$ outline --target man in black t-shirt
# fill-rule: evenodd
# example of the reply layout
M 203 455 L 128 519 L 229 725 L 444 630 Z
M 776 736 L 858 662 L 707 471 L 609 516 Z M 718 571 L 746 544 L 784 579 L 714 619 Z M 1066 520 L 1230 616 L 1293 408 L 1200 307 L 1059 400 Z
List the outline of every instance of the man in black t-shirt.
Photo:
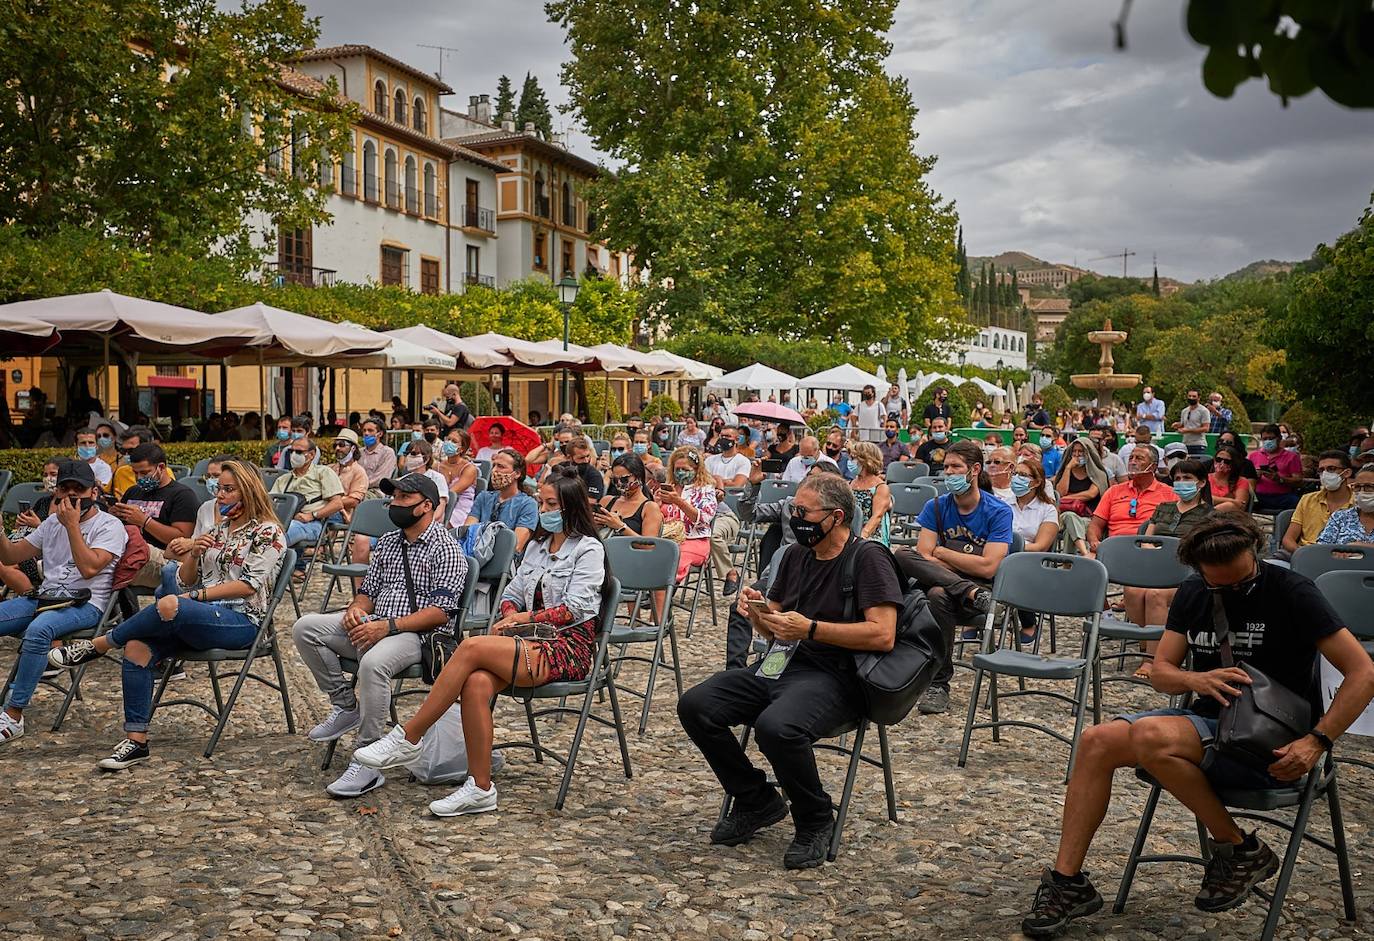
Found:
M 922 415 L 924 427 L 928 429 L 932 426 L 933 420 L 942 419 L 947 423 L 953 420 L 952 410 L 948 403 L 948 390 L 942 387 L 937 387 L 934 391 L 932 400 L 925 408 Z
M 950 444 L 947 423 L 945 419 L 937 417 L 929 423 L 929 437 L 916 449 L 916 456 L 918 460 L 927 463 L 933 476 L 942 473 L 945 454 Z
M 455 428 L 464 430 L 472 423 L 473 418 L 469 409 L 462 400 L 460 389 L 457 383 L 450 382 L 443 388 L 444 402 L 442 409 L 432 403 L 425 407 L 430 410 L 431 416 L 441 423 L 445 432 Z
M 678 714 L 684 729 L 703 753 L 733 803 L 729 814 L 711 832 L 711 843 L 732 846 L 746 842 L 760 830 L 786 817 L 787 806 L 761 770 L 750 763 L 731 726 L 752 722 L 756 740 L 791 803 L 796 833 L 784 856 L 784 867 L 795 869 L 818 867 L 825 859 L 833 829 L 833 803 L 819 780 L 812 743 L 859 715 L 862 700 L 855 673 L 853 651 L 887 651 L 893 646 L 902 591 L 890 554 L 881 544 L 851 539 L 853 496 L 848 484 L 837 474 L 817 474 L 804 479 L 794 496 L 790 524 L 799 542 L 784 555 L 767 597 L 754 588 L 743 588 L 739 605 L 772 647 L 759 666 L 723 671 L 689 690 L 679 699 Z M 862 621 L 850 616 L 840 582 L 848 553 L 856 553 L 854 607 Z
M 162 566 L 170 560 L 163 555 L 167 545 L 175 539 L 191 536 L 201 501 L 191 489 L 177 482 L 167 468 L 167 458 L 161 446 L 151 443 L 138 445 L 129 455 L 135 482 L 111 508 L 111 513 L 124 523 L 141 529 L 149 549 L 149 559 L 132 582 L 137 587 L 158 588 L 162 583 Z
M 1149 680 L 1160 693 L 1192 695 L 1189 708 L 1166 708 L 1121 716 L 1083 731 L 1064 805 L 1063 825 L 1056 864 L 1043 872 L 1031 914 L 1022 923 L 1022 933 L 1034 938 L 1054 937 L 1073 919 L 1098 911 L 1103 901 L 1081 869 L 1095 831 L 1107 812 L 1114 770 L 1142 766 L 1210 831 L 1209 862 L 1195 905 L 1206 913 L 1225 910 L 1244 902 L 1252 888 L 1275 874 L 1278 857 L 1253 833 L 1245 834 L 1217 797 L 1217 789 L 1267 789 L 1290 785 L 1309 772 L 1374 698 L 1374 664 L 1310 580 L 1287 569 L 1258 560 L 1265 540 L 1247 514 L 1219 513 L 1195 528 L 1179 543 L 1178 558 L 1198 571 L 1177 590 Z M 1298 694 L 1314 698 L 1318 652 L 1343 675 L 1343 681 L 1325 715 L 1315 707 L 1313 729 L 1274 752 L 1274 763 L 1258 770 L 1210 749 L 1222 708 L 1252 680 L 1242 668 L 1223 664 L 1220 634 L 1229 636 L 1232 657 Z M 1180 668 L 1191 650 L 1191 670 Z

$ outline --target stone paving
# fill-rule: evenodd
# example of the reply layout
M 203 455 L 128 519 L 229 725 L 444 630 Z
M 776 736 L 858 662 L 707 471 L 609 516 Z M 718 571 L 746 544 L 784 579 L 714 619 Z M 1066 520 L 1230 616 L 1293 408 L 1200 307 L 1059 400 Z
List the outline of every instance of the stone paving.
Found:
M 553 811 L 559 766 L 514 751 L 497 779 L 502 809 L 494 814 L 439 821 L 424 806 L 447 789 L 407 783 L 403 775 L 358 801 L 332 801 L 321 790 L 343 765 L 320 771 L 321 750 L 302 737 L 327 707 L 291 648 L 286 657 L 299 735 L 286 734 L 278 700 L 267 689 L 248 688 L 212 760 L 199 756 L 211 727 L 206 717 L 183 707 L 157 714 L 152 761 L 123 774 L 104 775 L 93 766 L 121 736 L 118 673 L 112 664 L 95 664 L 61 733 L 47 732 L 59 698 L 49 689 L 35 697 L 26 738 L 0 751 L 9 825 L 0 839 L 8 869 L 0 905 L 0 939 L 18 939 L 388 938 L 737 938 L 742 939 L 1013 938 L 1056 843 L 1066 751 L 1052 739 L 1013 729 L 996 745 L 980 733 L 965 770 L 955 765 L 970 673 L 956 674 L 954 713 L 910 719 L 891 731 L 900 820 L 887 822 L 878 770 L 862 768 L 839 861 L 798 875 L 780 867 L 791 826 L 779 824 L 743 847 L 717 850 L 706 842 L 720 800 L 713 778 L 676 723 L 672 683 L 662 682 L 646 735 L 630 734 L 634 779 L 624 779 L 611 730 L 590 726 L 566 809 Z M 1374 938 L 1368 771 L 1349 767 L 1341 773 L 1361 923 L 1342 923 L 1334 862 L 1320 851 L 1303 851 L 1280 938 Z M 1075 925 L 1070 938 L 1251 938 L 1259 935 L 1263 914 L 1257 901 L 1223 915 L 1205 916 L 1190 904 L 1201 870 L 1167 865 L 1143 869 L 1126 915 L 1103 913 Z M 1124 772 L 1089 868 L 1110 904 L 1146 791 Z M 706 677 L 723 657 L 723 608 L 720 628 L 707 623 L 682 645 L 687 683 Z M 1165 798 L 1152 843 L 1186 852 L 1195 838 L 1191 820 Z M 1160 697 L 1137 687 L 1107 686 L 1105 712 L 1159 705 Z M 520 736 L 524 720 L 517 706 L 498 706 L 498 740 Z M 842 758 L 826 755 L 821 770 L 837 800 L 842 784 Z M 1053 716 L 1057 707 L 1024 699 L 1006 704 L 1003 712 Z M 174 692 L 209 694 L 204 668 L 196 665 Z M 566 746 L 571 721 L 544 727 L 551 745 Z M 8 668 L 14 647 L 3 646 L 0 666 Z M 1313 817 L 1318 830 L 1327 826 L 1324 809 Z

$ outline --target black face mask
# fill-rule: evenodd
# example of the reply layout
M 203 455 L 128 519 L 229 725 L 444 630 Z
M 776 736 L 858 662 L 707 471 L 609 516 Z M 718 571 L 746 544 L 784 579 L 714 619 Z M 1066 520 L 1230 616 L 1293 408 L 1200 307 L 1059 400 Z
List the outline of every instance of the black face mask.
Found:
M 841 451 L 841 447 L 827 446 L 825 448 L 825 453 L 832 458 L 838 456 Z
M 435 433 L 425 433 L 423 436 L 425 441 L 432 443 L 436 441 L 439 436 Z
M 789 520 L 789 525 L 799 544 L 811 549 L 826 537 L 829 531 L 824 528 L 822 523 L 810 521 L 801 516 L 792 515 Z
M 388 508 L 388 515 L 392 523 L 404 530 L 414 525 L 424 513 L 419 510 L 420 503 L 414 506 L 399 506 L 393 503 Z

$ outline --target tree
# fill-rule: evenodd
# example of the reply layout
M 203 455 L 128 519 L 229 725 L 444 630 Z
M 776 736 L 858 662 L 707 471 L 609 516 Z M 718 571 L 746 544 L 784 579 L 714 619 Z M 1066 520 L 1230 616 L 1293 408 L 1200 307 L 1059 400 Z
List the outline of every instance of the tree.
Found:
M 495 119 L 498 124 L 506 119 L 507 114 L 513 118 L 516 114 L 516 102 L 512 84 L 508 76 L 503 74 L 499 78 L 495 104 Z
M 552 137 L 552 118 L 549 104 L 537 78 L 527 72 L 522 88 L 516 114 L 516 130 L 523 130 L 526 124 L 532 122 L 535 128 L 546 140 Z
M 912 125 L 917 113 L 905 83 L 882 72 L 895 0 L 752 4 L 740 10 L 654 0 L 553 0 L 545 9 L 565 29 L 574 58 L 563 67 L 562 79 L 594 145 L 622 166 L 592 187 L 612 248 L 629 250 L 656 276 L 644 294 L 646 319 L 683 330 L 768 331 L 784 337 L 821 336 L 859 349 L 887 336 L 898 350 L 914 351 L 947 332 L 944 321 L 958 320 L 954 213 L 925 183 L 933 161 L 916 153 Z
M 1154 266 L 1151 293 L 1156 297 L 1160 297 L 1160 285 L 1157 265 Z
M 1066 294 L 1074 306 L 1084 304 L 1091 300 L 1107 300 L 1146 292 L 1146 287 L 1142 279 L 1110 276 L 1086 275 L 1066 287 Z
M 1284 397 L 1284 390 L 1268 376 L 1270 370 L 1283 361 L 1283 354 L 1267 346 L 1260 338 L 1264 323 L 1264 311 L 1247 307 L 1216 314 L 1198 323 L 1183 324 L 1158 333 L 1150 344 L 1146 354 L 1151 364 L 1148 380 L 1168 402 L 1181 401 L 1186 390 L 1195 389 L 1204 394 L 1214 386 L 1223 385 L 1242 394 L 1275 399 Z
M 1051 383 L 1037 389 L 1041 395 L 1044 408 L 1052 418 L 1058 411 L 1073 409 L 1073 398 L 1063 387 L 1056 383 Z
M 249 219 L 265 217 L 295 226 L 328 220 L 316 167 L 326 153 L 340 150 L 352 111 L 330 84 L 320 94 L 283 85 L 280 63 L 316 41 L 317 24 L 296 0 L 270 0 L 235 11 L 223 11 L 211 0 L 97 0 L 78 4 L 39 2 L 12 4 L 0 22 L 0 83 L 8 92 L 0 96 L 0 217 L 35 235 L 52 234 L 62 224 L 91 226 L 142 246 L 181 247 L 200 252 L 253 253 Z

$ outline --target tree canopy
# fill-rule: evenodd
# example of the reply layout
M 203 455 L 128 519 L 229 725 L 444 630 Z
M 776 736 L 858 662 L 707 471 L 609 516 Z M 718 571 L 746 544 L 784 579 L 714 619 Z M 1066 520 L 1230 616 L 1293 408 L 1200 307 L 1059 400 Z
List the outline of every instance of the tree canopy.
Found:
M 552 137 L 552 116 L 549 104 L 537 78 L 527 71 L 515 113 L 516 130 L 522 130 L 527 123 L 532 123 L 546 140 Z M 500 92 L 498 88 L 498 105 L 500 102 Z
M 502 74 L 499 79 L 495 99 L 493 118 L 498 124 L 505 120 L 507 113 L 513 117 L 516 113 L 516 104 L 514 90 L 509 76 Z
M 962 319 L 954 290 L 954 214 L 925 181 L 934 160 L 915 152 L 915 107 L 905 83 L 882 71 L 895 1 L 840 0 L 825 5 L 779 0 L 728 9 L 650 0 L 553 0 L 545 8 L 565 29 L 574 58 L 563 68 L 563 80 L 594 145 L 624 165 L 593 188 L 613 248 L 630 250 L 655 277 L 645 290 L 646 316 L 651 323 L 671 323 L 675 330 L 765 331 L 784 337 L 820 336 L 861 350 L 888 336 L 899 350 L 918 351 L 930 337 L 947 333 L 936 317 Z

